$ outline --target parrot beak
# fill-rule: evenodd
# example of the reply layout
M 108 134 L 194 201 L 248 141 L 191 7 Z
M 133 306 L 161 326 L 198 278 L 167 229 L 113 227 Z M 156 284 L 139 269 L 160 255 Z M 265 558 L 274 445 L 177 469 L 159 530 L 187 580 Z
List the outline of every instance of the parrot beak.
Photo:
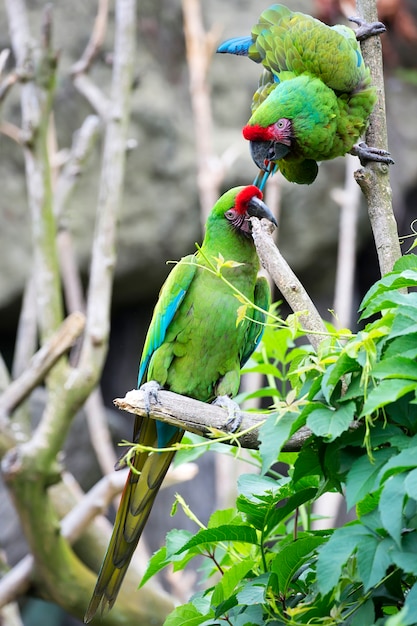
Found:
M 270 141 L 250 141 L 250 150 L 253 161 L 261 170 L 267 171 L 269 162 L 272 161 L 276 161 L 286 156 L 290 150 L 289 146 L 278 142 Z
M 268 220 L 272 223 L 277 227 L 278 225 L 276 219 L 267 205 L 261 200 L 255 196 L 249 201 L 248 205 L 247 212 L 250 217 L 256 217 L 260 219 L 264 218 Z

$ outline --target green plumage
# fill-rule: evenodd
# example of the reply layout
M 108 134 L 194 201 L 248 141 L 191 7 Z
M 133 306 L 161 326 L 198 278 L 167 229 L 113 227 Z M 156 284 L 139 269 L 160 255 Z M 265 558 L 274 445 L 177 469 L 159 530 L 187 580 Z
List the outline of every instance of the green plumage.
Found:
M 255 186 L 234 188 L 222 196 L 213 208 L 206 225 L 205 237 L 201 248 L 196 254 L 185 257 L 172 270 L 161 290 L 144 345 L 139 372 L 139 385 L 147 381 L 157 381 L 161 387 L 209 403 L 220 395 L 234 396 L 238 392 L 241 367 L 255 349 L 262 333 L 262 325 L 248 319 L 237 324 L 238 310 L 241 304 L 232 291 L 220 278 L 206 269 L 218 256 L 236 263 L 223 269 L 223 274 L 231 284 L 259 307 L 267 310 L 271 301 L 269 287 L 265 278 L 258 278 L 259 262 L 250 232 L 249 215 L 256 215 L 275 221 L 268 209 L 259 199 L 262 195 Z M 112 607 L 162 481 L 174 456 L 174 452 L 149 453 L 140 451 L 133 459 L 134 470 L 129 474 L 115 522 L 114 529 L 85 619 L 90 621 L 99 607 Z M 168 447 L 181 440 L 184 431 L 152 419 L 137 417 L 134 426 L 134 441 L 155 448 Z M 247 312 L 252 319 L 263 322 L 263 314 L 249 308 Z
M 376 91 L 371 85 L 369 70 L 365 65 L 353 30 L 341 25 L 330 27 L 308 15 L 292 12 L 285 6 L 277 4 L 263 12 L 248 38 L 229 40 L 220 46 L 219 51 L 245 55 L 265 67 L 252 103 L 252 115 L 243 131 L 245 138 L 257 144 L 256 155 L 252 152 L 255 161 L 263 170 L 265 161 L 276 163 L 286 178 L 293 182 L 310 184 L 316 177 L 318 169 L 316 162 L 341 156 L 350 151 L 366 129 L 368 118 L 376 102 Z M 289 121 L 284 134 L 275 126 L 282 119 Z

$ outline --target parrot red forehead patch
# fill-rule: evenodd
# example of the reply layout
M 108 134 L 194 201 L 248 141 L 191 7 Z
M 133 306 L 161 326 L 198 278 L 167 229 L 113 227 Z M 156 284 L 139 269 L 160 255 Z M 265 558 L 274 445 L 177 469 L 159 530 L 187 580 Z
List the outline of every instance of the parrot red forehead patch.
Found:
M 249 141 L 265 141 L 273 139 L 273 134 L 270 127 L 263 127 L 258 124 L 253 125 L 247 125 L 243 128 L 242 132 L 245 139 Z
M 246 213 L 248 205 L 251 199 L 255 196 L 260 199 L 264 198 L 263 197 L 263 193 L 259 188 L 254 185 L 249 185 L 243 189 L 237 194 L 235 202 L 235 210 L 240 214 Z

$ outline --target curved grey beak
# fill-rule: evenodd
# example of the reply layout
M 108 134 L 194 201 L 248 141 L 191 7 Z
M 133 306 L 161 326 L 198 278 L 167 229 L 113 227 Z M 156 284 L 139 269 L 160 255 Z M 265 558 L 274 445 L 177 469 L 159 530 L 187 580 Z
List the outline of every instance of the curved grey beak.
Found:
M 255 164 L 262 170 L 268 171 L 268 161 L 276 161 L 286 156 L 290 152 L 290 147 L 281 143 L 270 141 L 250 141 L 250 150 L 251 156 Z
M 252 217 L 256 217 L 260 219 L 264 218 L 268 220 L 272 223 L 277 227 L 278 225 L 276 219 L 267 205 L 261 200 L 255 196 L 249 201 L 247 211 L 248 215 Z

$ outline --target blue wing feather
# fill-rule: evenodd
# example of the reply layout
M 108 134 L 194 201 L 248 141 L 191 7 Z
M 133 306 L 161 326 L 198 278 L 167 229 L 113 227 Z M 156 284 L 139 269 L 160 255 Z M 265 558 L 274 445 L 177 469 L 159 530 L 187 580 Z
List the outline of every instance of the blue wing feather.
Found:
M 248 56 L 249 52 L 249 48 L 253 43 L 252 36 L 246 36 L 244 37 L 238 37 L 229 39 L 222 43 L 217 49 L 217 53 L 226 53 L 233 54 L 241 56 Z
M 154 351 L 158 349 L 164 341 L 167 330 L 185 296 L 194 276 L 196 270 L 195 259 L 194 255 L 189 255 L 181 260 L 170 273 L 161 290 L 146 337 L 139 368 L 138 379 L 138 387 L 144 382 L 148 365 Z

